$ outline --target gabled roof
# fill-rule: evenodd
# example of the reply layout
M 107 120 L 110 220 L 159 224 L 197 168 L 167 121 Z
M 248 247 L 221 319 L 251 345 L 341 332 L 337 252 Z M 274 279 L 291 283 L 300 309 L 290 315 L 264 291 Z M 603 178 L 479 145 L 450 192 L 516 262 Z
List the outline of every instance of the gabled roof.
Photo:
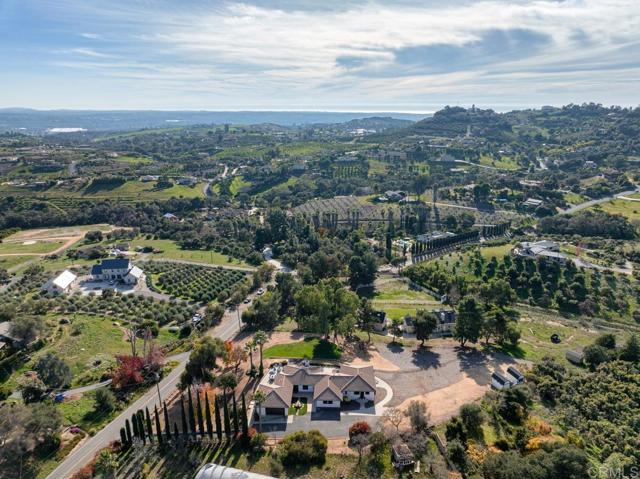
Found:
M 76 280 L 77 276 L 69 270 L 65 270 L 65 271 L 52 280 L 52 284 L 62 289 L 66 289 L 70 285 Z
M 318 382 L 314 388 L 313 400 L 337 400 L 341 401 L 343 396 L 340 388 L 333 382 L 329 376 L 323 376 L 323 378 Z
M 136 278 L 141 278 L 143 274 L 144 274 L 142 269 L 134 265 L 128 273 L 128 275 L 130 275 Z
M 364 381 L 371 389 L 372 391 L 376 391 L 376 386 L 374 370 L 373 366 L 360 367 L 356 367 L 341 365 L 340 370 L 340 374 L 346 374 L 358 377 Z
M 518 380 L 524 379 L 524 376 L 519 370 L 512 366 L 509 366 L 507 369 L 507 373 L 512 376 Z
M 290 406 L 293 392 L 293 384 L 284 376 L 278 374 L 273 384 L 260 384 L 257 388 L 266 394 L 266 399 L 261 406 L 267 408 L 274 408 L 283 407 L 287 408 Z
M 493 379 L 497 380 L 500 384 L 504 385 L 505 384 L 510 384 L 511 382 L 505 376 L 500 373 L 496 371 L 492 373 L 492 379 Z
M 129 259 L 123 258 L 125 259 L 106 259 L 102 261 L 100 265 L 102 270 L 107 269 L 129 269 L 131 265 Z
M 102 274 L 102 265 L 100 264 L 95 264 L 97 265 L 93 265 L 91 269 L 91 273 L 89 273 L 93 276 L 96 276 Z

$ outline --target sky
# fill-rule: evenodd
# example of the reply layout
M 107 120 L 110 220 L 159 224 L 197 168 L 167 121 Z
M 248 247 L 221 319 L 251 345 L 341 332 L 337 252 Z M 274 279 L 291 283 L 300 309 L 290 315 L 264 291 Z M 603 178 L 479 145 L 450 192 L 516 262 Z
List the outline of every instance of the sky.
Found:
M 492 107 L 497 110 L 588 102 L 633 106 L 640 105 L 640 0 L 480 0 L 365 1 L 355 0 L 249 0 L 244 2 L 207 0 L 0 0 L 0 107 L 24 107 L 48 109 L 261 110 L 397 111 L 428 112 L 447 105 Z

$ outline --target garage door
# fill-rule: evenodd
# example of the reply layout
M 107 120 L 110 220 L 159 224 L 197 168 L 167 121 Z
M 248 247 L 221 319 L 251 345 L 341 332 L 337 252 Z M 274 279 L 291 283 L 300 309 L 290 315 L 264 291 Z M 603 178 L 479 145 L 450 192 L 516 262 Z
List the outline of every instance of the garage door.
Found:
M 266 408 L 265 411 L 266 415 L 285 415 L 285 409 L 283 408 Z

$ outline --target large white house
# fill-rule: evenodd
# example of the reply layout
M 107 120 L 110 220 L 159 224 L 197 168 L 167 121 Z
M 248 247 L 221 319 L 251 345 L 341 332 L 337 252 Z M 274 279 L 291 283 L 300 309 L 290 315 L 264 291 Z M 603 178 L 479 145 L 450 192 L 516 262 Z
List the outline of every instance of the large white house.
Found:
M 68 270 L 66 270 L 54 278 L 51 279 L 44 284 L 42 288 L 45 291 L 52 294 L 59 294 L 68 293 L 76 282 L 77 280 L 77 275 Z
M 376 387 L 373 367 L 369 366 L 357 368 L 344 365 L 337 367 L 310 367 L 290 365 L 286 365 L 271 370 L 259 384 L 258 389 L 265 393 L 267 399 L 256 409 L 257 415 L 287 416 L 289 407 L 300 399 L 305 399 L 307 403 L 312 404 L 313 411 L 332 408 L 339 409 L 343 400 L 354 400 L 375 401 Z
M 129 259 L 107 259 L 93 266 L 91 270 L 91 275 L 94 280 L 99 281 L 116 281 L 131 285 L 136 284 L 144 277 L 144 273 L 142 269 L 132 264 Z

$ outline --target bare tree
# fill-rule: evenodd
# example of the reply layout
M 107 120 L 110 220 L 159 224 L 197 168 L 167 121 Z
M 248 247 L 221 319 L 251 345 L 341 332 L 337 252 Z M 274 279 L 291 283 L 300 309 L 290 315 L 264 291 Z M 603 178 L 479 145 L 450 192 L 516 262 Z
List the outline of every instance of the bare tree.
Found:
M 394 426 L 397 432 L 399 432 L 399 427 L 405 417 L 401 410 L 397 408 L 387 408 L 382 415 L 382 420 Z

